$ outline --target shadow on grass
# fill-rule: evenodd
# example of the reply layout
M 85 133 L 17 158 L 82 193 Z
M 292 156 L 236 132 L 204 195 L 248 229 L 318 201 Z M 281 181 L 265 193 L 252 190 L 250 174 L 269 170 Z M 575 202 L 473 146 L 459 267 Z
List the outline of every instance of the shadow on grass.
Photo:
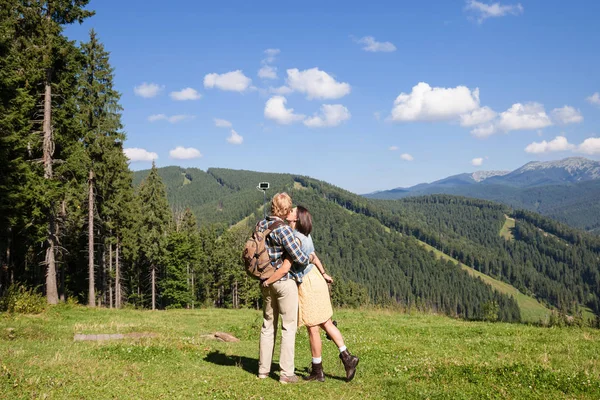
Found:
M 239 367 L 245 371 L 256 376 L 258 375 L 258 359 L 234 355 L 228 355 L 219 351 L 209 352 L 203 360 L 217 365 Z M 270 377 L 276 379 L 280 378 L 272 372 L 278 370 L 278 366 L 272 362 Z
M 238 367 L 251 374 L 257 376 L 258 374 L 258 359 L 234 355 L 228 355 L 219 351 L 212 351 L 205 356 L 204 361 L 223 366 Z M 278 364 L 272 363 L 271 366 L 271 372 L 269 377 L 278 381 L 279 377 L 274 371 L 279 371 Z M 345 378 L 328 374 L 325 374 L 325 377 L 336 380 L 345 381 Z M 310 373 L 310 367 L 306 367 L 300 372 L 304 372 L 307 377 Z

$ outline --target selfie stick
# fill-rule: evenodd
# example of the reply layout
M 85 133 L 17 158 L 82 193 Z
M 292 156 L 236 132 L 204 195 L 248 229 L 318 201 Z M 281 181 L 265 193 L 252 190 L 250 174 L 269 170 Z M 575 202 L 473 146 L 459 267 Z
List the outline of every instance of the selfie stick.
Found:
M 270 185 L 268 182 L 260 182 L 257 187 L 257 189 L 263 191 L 263 209 L 264 219 L 266 219 L 266 191 L 269 189 Z

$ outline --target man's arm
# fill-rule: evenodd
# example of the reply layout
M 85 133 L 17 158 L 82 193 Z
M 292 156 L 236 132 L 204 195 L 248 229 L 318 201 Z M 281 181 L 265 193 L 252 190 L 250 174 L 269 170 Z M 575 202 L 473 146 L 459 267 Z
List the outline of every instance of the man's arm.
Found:
M 309 256 L 304 253 L 296 240 L 292 230 L 289 226 L 283 226 L 279 229 L 278 236 L 282 245 L 286 251 L 293 261 L 303 266 L 307 266 L 310 262 Z
M 262 286 L 266 287 L 279 280 L 288 273 L 292 265 L 292 262 L 289 256 L 286 255 L 282 264 L 281 267 L 276 270 L 271 277 L 266 280 L 262 282 Z

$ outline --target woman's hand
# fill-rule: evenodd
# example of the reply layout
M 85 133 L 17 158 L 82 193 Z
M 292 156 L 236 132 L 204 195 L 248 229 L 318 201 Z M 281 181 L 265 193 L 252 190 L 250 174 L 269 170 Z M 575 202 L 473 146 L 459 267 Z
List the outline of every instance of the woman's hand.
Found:
M 333 279 L 328 274 L 324 273 L 323 272 L 323 277 L 327 283 L 331 284 L 333 283 Z

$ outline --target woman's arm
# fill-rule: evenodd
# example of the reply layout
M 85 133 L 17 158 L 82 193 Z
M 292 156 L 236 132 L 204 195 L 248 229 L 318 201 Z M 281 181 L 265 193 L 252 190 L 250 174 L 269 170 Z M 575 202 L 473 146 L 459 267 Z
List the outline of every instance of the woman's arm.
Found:
M 286 255 L 283 262 L 282 266 L 274 272 L 274 273 L 271 277 L 261 283 L 263 287 L 267 287 L 273 283 L 278 281 L 279 280 L 288 273 L 292 265 L 292 261 L 288 255 Z
M 327 274 L 326 273 L 324 268 L 320 260 L 317 256 L 315 252 L 311 253 L 312 258 L 312 263 L 318 268 L 325 280 L 329 283 L 333 283 L 333 279 Z

